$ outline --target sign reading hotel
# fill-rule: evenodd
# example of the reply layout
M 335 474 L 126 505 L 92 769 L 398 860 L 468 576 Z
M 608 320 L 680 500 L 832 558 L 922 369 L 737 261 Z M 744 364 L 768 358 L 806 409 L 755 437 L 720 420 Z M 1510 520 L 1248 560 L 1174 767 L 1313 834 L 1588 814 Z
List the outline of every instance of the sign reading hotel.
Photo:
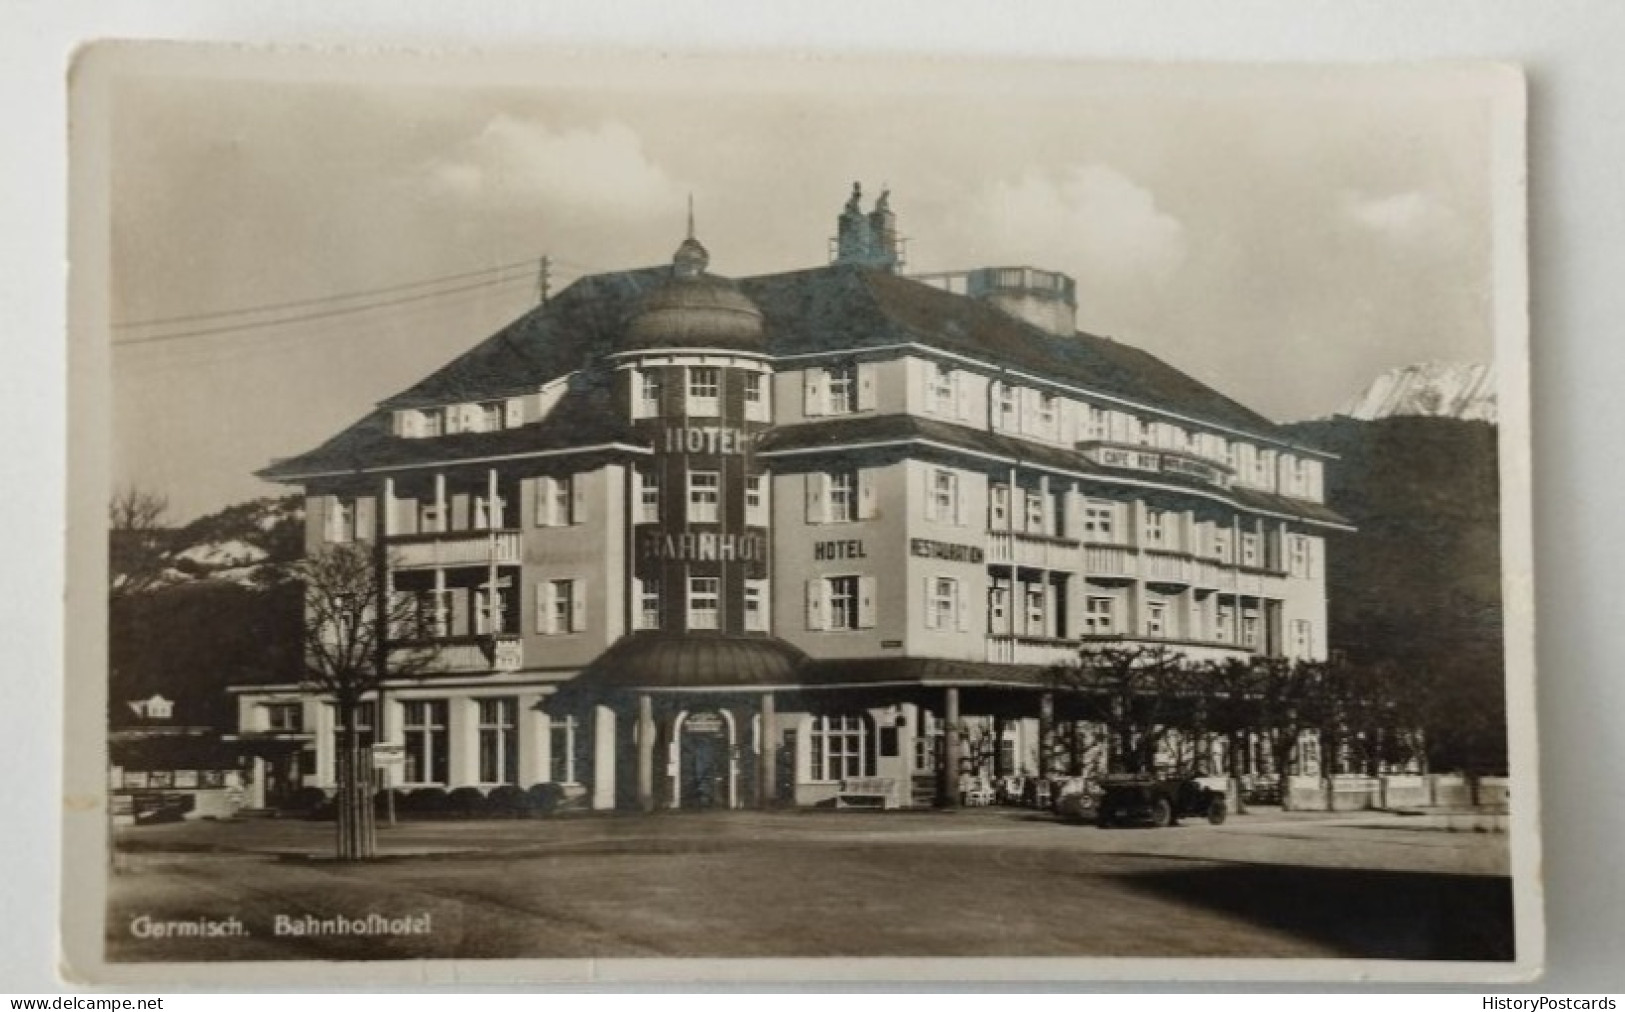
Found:
M 735 456 L 746 452 L 751 448 L 752 440 L 750 435 L 736 428 L 723 426 L 668 426 L 665 430 L 663 450 L 668 453 L 681 453 Z

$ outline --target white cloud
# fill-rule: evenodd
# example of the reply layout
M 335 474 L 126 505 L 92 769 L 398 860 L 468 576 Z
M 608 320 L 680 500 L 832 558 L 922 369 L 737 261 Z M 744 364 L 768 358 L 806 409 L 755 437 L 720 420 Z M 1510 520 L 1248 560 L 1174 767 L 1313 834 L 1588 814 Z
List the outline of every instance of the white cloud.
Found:
M 608 121 L 589 129 L 551 130 L 546 124 L 501 114 L 450 154 L 433 160 L 423 167 L 420 178 L 432 189 L 467 203 L 490 207 L 560 206 L 601 216 L 629 217 L 660 213 L 671 214 L 681 206 L 683 190 L 644 150 L 639 136 L 624 124 Z
M 1178 219 L 1158 207 L 1154 193 L 1110 166 L 1096 163 L 1072 166 L 1055 175 L 1028 170 L 1018 180 L 997 182 L 979 199 L 973 223 L 980 233 L 976 241 L 990 257 L 1064 270 L 1081 278 L 1119 283 L 1163 282 L 1185 262 L 1188 250 L 1186 229 Z
M 1418 190 L 1380 196 L 1350 192 L 1344 194 L 1342 208 L 1345 217 L 1361 227 L 1374 232 L 1401 238 L 1436 230 L 1448 222 L 1450 212 L 1429 195 Z

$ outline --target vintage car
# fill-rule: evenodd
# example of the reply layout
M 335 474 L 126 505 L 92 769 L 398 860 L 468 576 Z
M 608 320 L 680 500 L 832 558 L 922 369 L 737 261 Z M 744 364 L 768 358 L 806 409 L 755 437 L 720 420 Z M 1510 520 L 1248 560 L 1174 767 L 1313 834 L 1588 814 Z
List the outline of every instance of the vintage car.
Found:
M 1149 775 L 1125 775 L 1104 776 L 1100 784 L 1103 792 L 1097 803 L 1097 824 L 1103 828 L 1125 825 L 1146 825 L 1159 828 L 1177 824 L 1181 817 L 1203 817 L 1215 825 L 1224 822 L 1228 812 L 1224 793 L 1206 787 L 1193 778 L 1164 779 Z
M 1099 786 L 1088 779 L 1079 777 L 1058 783 L 1052 810 L 1061 820 L 1069 822 L 1088 823 L 1097 821 L 1098 804 L 1101 793 Z

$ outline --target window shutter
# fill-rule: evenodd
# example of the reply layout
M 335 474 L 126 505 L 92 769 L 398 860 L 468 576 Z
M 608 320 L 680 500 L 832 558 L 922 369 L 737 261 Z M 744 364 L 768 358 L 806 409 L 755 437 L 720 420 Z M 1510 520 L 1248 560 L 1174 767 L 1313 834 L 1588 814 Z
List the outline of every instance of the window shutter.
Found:
M 969 596 L 965 591 L 962 581 L 955 580 L 953 585 L 954 589 L 954 598 L 956 617 L 956 628 L 961 632 L 970 630 Z
M 823 588 L 823 582 L 820 578 L 807 581 L 806 588 L 806 621 L 808 630 L 820 630 L 824 629 Z
M 828 475 L 822 472 L 810 472 L 805 475 L 806 487 L 806 522 L 810 524 L 822 524 L 827 522 L 828 482 Z
M 510 428 L 520 427 L 523 423 L 523 399 L 515 397 L 507 400 L 505 406 L 505 425 Z
M 975 389 L 969 375 L 956 370 L 952 374 L 957 417 L 963 420 L 968 419 L 974 419 L 974 399 Z
M 953 501 L 953 514 L 952 521 L 957 526 L 965 526 L 968 521 L 967 501 L 969 497 L 966 493 L 965 483 L 962 479 L 963 476 L 956 474 L 952 485 Z
M 587 581 L 581 577 L 571 582 L 571 625 L 570 632 L 584 632 L 587 627 L 586 593 Z
M 876 369 L 874 364 L 865 362 L 857 364 L 857 409 L 861 411 L 875 410 L 877 406 L 877 392 Z
M 555 599 L 554 588 L 552 581 L 544 581 L 538 585 L 537 605 L 538 603 L 537 629 L 539 633 L 549 635 L 555 632 L 553 619 Z
M 376 526 L 375 499 L 371 497 L 358 497 L 355 501 L 355 513 L 354 517 L 355 527 L 354 535 L 356 540 L 374 540 Z
M 816 417 L 821 416 L 825 413 L 823 404 L 824 372 L 820 369 L 809 367 L 804 372 L 804 405 L 803 414 L 807 417 Z
M 535 525 L 540 526 L 550 526 L 549 513 L 553 497 L 553 479 L 546 477 L 539 477 L 534 481 L 535 497 Z
M 858 470 L 858 519 L 862 520 L 873 519 L 877 514 L 877 496 L 875 484 L 876 468 L 863 468 Z
M 874 577 L 865 576 L 858 579 L 858 628 L 873 628 L 876 623 L 876 614 L 875 593 L 876 581 Z
M 937 616 L 934 599 L 934 582 L 932 577 L 927 576 L 923 578 L 924 626 L 928 629 L 937 628 Z
M 587 501 L 585 483 L 586 472 L 571 475 L 571 515 L 566 521 L 571 524 L 583 524 L 587 518 Z

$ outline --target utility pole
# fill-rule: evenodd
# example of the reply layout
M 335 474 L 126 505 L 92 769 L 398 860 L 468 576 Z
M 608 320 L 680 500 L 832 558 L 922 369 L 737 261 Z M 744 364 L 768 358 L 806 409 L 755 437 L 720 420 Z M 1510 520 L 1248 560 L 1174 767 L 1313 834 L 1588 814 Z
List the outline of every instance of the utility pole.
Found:
M 537 281 L 537 291 L 539 304 L 544 306 L 548 304 L 550 295 L 550 280 L 551 258 L 547 255 L 543 255 L 539 261 L 539 271 Z

